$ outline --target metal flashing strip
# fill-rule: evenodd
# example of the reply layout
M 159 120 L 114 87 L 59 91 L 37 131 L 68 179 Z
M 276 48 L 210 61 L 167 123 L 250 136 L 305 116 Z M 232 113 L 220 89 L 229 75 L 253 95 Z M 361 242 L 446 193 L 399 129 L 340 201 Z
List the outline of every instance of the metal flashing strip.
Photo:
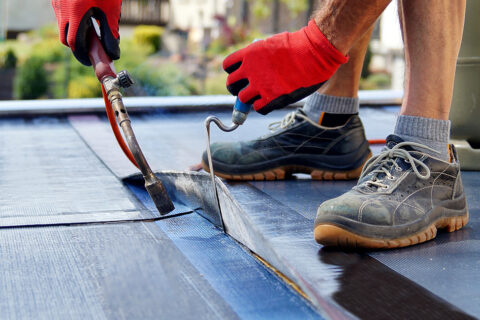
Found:
M 0 101 L 0 116 L 49 115 L 86 114 L 93 113 L 104 112 L 104 103 L 102 98 L 92 98 L 90 99 L 65 99 L 43 100 L 22 100 Z M 164 97 L 128 97 L 124 98 L 124 102 L 130 113 L 159 109 L 175 109 L 184 110 L 190 108 L 205 110 L 213 108 L 232 108 L 235 102 L 235 97 L 228 95 L 213 95 L 211 96 L 186 96 Z M 403 97 L 403 91 L 399 90 L 369 90 L 367 91 L 359 91 L 360 104 L 372 106 L 377 105 L 400 105 Z M 292 107 L 298 107 L 304 105 L 304 99 L 292 105 Z
M 156 171 L 155 174 L 161 180 L 170 196 L 175 203 L 176 210 L 181 210 L 180 204 L 187 208 L 191 208 L 221 230 L 224 230 L 222 214 L 219 210 L 214 193 L 212 191 L 211 182 L 208 174 L 196 172 L 160 171 Z M 141 174 L 136 174 L 123 179 L 133 192 L 133 188 L 143 189 L 143 179 Z M 148 208 L 152 211 L 156 211 L 153 201 L 148 197 L 141 199 L 142 203 L 146 203 Z M 220 184 L 222 183 L 217 177 L 216 182 Z M 137 190 L 136 195 L 140 194 Z

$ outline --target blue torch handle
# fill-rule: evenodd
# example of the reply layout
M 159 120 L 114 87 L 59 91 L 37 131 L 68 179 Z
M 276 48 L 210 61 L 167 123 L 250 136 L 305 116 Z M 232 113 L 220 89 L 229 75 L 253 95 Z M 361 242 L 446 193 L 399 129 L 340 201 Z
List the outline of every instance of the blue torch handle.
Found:
M 237 98 L 234 107 L 232 117 L 232 122 L 237 125 L 242 125 L 245 121 L 248 115 L 252 108 L 252 105 L 243 103 Z
M 248 113 L 251 111 L 252 107 L 252 105 L 241 102 L 239 98 L 237 97 L 234 107 L 237 111 L 244 113 Z

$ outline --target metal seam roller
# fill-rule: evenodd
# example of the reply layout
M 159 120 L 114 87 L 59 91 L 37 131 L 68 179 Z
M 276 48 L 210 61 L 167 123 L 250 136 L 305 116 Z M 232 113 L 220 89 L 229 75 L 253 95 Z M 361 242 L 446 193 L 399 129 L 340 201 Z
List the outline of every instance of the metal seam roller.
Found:
M 211 139 L 210 129 L 210 125 L 213 121 L 218 127 L 218 128 L 225 132 L 231 132 L 235 130 L 244 123 L 248 116 L 248 115 L 252 108 L 252 105 L 246 104 L 242 102 L 237 97 L 236 102 L 233 109 L 232 118 L 232 124 L 228 126 L 223 123 L 218 117 L 214 116 L 210 116 L 206 118 L 205 123 L 206 130 L 207 134 L 207 152 L 208 164 L 210 172 L 211 180 L 215 191 L 215 195 L 217 202 L 220 213 L 221 211 L 220 202 L 219 200 L 217 188 L 215 181 L 215 177 L 212 159 L 210 143 Z

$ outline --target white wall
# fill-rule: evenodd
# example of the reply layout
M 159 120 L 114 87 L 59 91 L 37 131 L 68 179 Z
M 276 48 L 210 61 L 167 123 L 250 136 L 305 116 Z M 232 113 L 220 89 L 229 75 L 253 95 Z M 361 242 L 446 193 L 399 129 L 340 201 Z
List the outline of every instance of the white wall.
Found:
M 177 28 L 185 30 L 195 28 L 200 28 L 205 27 L 209 28 L 214 27 L 215 22 L 213 18 L 216 14 L 225 15 L 226 6 L 227 0 L 170 0 L 171 12 L 171 16 L 170 27 Z
M 392 78 L 392 83 L 391 88 L 397 90 L 403 89 L 404 81 L 404 75 L 405 67 L 403 49 L 403 43 L 398 15 L 397 5 L 397 1 L 392 1 L 383 13 L 380 19 L 380 39 L 372 41 L 371 46 L 374 55 L 372 58 L 370 68 L 379 71 L 385 71 L 391 74 Z
M 392 1 L 382 14 L 380 22 L 380 39 L 383 47 L 390 50 L 403 50 L 403 44 L 398 16 L 397 1 Z
M 0 17 L 2 20 L 2 26 L 6 23 L 8 30 L 17 31 L 22 31 L 37 28 L 46 24 L 47 23 L 56 21 L 50 0 L 0 0 L 1 5 L 0 7 L 1 13 Z

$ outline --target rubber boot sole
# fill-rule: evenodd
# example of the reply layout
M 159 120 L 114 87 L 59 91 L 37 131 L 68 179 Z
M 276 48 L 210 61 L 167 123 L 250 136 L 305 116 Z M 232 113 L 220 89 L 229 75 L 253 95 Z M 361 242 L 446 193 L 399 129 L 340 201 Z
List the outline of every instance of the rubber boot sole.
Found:
M 371 249 L 389 249 L 409 246 L 425 242 L 436 237 L 437 229 L 446 229 L 446 231 L 451 232 L 458 230 L 465 226 L 468 222 L 469 216 L 468 212 L 462 216 L 440 218 L 425 229 L 415 234 L 401 238 L 391 239 L 371 238 L 355 234 L 340 227 L 330 224 L 321 224 L 316 226 L 314 230 L 314 235 L 316 242 L 325 246 L 331 246 L 352 249 L 362 248 Z
M 275 168 L 253 173 L 237 174 L 232 175 L 232 174 L 225 173 L 215 170 L 215 175 L 228 180 L 241 181 L 261 181 L 265 180 L 269 181 L 278 180 L 283 180 L 289 177 L 293 174 L 298 173 L 310 174 L 313 180 L 350 180 L 357 179 L 361 174 L 364 164 L 372 155 L 370 152 L 363 164 L 357 168 L 349 171 L 339 171 L 324 169 L 326 170 L 300 166 L 282 166 Z M 202 166 L 205 171 L 210 172 L 208 165 L 202 160 Z

